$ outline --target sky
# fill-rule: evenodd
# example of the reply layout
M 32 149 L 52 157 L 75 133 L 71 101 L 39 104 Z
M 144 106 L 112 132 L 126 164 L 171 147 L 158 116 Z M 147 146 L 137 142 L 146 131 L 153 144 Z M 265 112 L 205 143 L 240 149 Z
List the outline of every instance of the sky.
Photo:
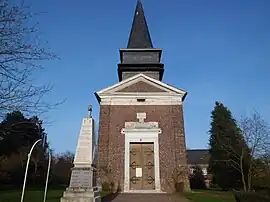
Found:
M 270 0 L 166 0 L 142 0 L 154 47 L 163 49 L 162 61 L 165 65 L 165 71 L 163 81 L 188 92 L 184 105 L 184 112 L 187 147 L 192 149 L 207 148 L 208 144 L 211 112 L 216 101 L 220 101 L 231 110 L 236 119 L 243 115 L 248 115 L 255 109 L 270 123 L 270 89 Z M 117 71 L 117 65 L 119 61 L 119 48 L 126 48 L 137 0 L 75 0 L 48 0 L 44 1 L 24 0 L 31 5 L 32 10 L 39 13 L 35 18 L 39 23 L 41 34 L 40 39 L 48 42 L 48 46 L 60 59 L 43 63 L 45 69 L 37 76 L 36 81 L 41 84 L 51 83 L 55 87 L 45 98 L 51 102 L 56 102 L 66 99 L 64 103 L 48 113 L 43 117 L 47 123 L 45 126 L 51 146 L 56 152 L 75 151 L 82 120 L 87 114 L 88 103 L 93 105 L 93 116 L 98 122 L 99 114 L 99 105 L 94 95 L 95 92 L 118 82 Z

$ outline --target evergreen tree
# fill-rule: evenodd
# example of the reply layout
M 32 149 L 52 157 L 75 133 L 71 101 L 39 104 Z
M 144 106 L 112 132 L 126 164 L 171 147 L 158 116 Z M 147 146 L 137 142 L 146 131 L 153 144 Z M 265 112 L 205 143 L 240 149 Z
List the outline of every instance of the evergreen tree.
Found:
M 0 134 L 1 138 L 0 145 L 0 155 L 8 155 L 19 151 L 22 147 L 27 148 L 32 146 L 35 141 L 39 139 L 43 139 L 44 136 L 46 136 L 45 130 L 42 126 L 42 122 L 38 117 L 34 116 L 30 118 L 26 118 L 20 111 L 15 111 L 7 114 L 5 118 L 0 124 Z
M 10 180 L 9 182 L 15 185 L 21 183 L 23 177 L 27 155 L 34 142 L 39 139 L 43 139 L 46 135 L 45 130 L 42 126 L 42 121 L 38 117 L 34 116 L 30 118 L 26 118 L 20 111 L 15 111 L 6 115 L 4 120 L 0 124 L 0 157 L 6 161 L 5 164 L 9 164 L 9 166 L 2 166 L 0 160 L 0 172 L 7 173 L 9 176 Z M 31 178 L 33 185 L 38 181 L 42 181 L 44 184 L 44 174 L 47 168 L 47 155 L 46 148 L 48 148 L 48 143 L 46 142 L 43 144 L 38 144 L 33 151 L 31 157 L 31 161 L 30 161 L 28 177 Z M 1 185 L 1 178 L 0 183 Z
M 246 177 L 245 170 L 242 174 L 240 167 L 240 155 L 244 147 L 246 152 L 248 151 L 240 129 L 239 128 L 229 109 L 222 104 L 223 103 L 216 102 L 215 107 L 211 115 L 212 123 L 211 121 L 210 138 L 209 143 L 210 149 L 209 172 L 212 173 L 218 186 L 219 186 L 223 189 L 234 189 L 243 188 L 243 181 Z M 244 163 L 244 165 L 244 171 L 246 168 Z M 244 177 L 241 177 L 243 173 Z

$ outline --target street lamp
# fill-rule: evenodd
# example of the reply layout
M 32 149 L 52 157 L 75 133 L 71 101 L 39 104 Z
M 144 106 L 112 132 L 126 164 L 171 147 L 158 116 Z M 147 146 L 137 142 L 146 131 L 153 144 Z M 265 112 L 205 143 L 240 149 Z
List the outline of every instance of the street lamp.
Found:
M 23 202 L 24 198 L 25 188 L 27 177 L 29 164 L 30 162 L 32 152 L 34 148 L 37 144 L 38 143 L 41 141 L 42 141 L 42 139 L 38 139 L 33 145 L 28 155 L 28 157 L 26 167 L 24 179 L 22 191 L 21 198 L 21 202 Z M 49 177 L 49 173 L 51 164 L 51 153 L 48 147 L 48 152 L 49 158 L 48 163 L 48 167 L 46 179 L 45 185 L 44 196 L 43 202 L 47 201 L 46 200 L 47 190 Z
M 28 155 L 28 157 L 26 167 L 23 186 L 21 197 L 21 202 L 23 202 L 25 189 L 26 182 L 28 170 L 30 160 L 32 152 L 34 148 L 38 142 L 42 141 L 42 139 L 40 139 L 36 141 L 33 145 Z
M 44 194 L 44 198 L 43 202 L 45 202 L 46 201 L 47 189 L 49 177 L 49 173 L 51 164 L 51 153 L 48 147 L 48 156 L 49 154 L 48 166 L 46 179 L 45 188 Z

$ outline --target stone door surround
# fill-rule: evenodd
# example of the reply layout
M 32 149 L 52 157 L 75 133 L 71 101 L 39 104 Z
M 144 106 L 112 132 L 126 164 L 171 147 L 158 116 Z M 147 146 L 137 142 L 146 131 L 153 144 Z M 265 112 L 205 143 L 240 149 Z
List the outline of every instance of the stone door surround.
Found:
M 146 113 L 137 113 L 137 116 L 138 122 L 125 122 L 125 128 L 122 129 L 121 132 L 125 137 L 125 156 L 124 179 L 124 192 L 135 192 L 135 191 L 134 191 L 130 190 L 130 173 L 129 169 L 130 165 L 130 143 L 135 142 L 149 142 L 154 143 L 154 154 L 155 176 L 155 191 L 147 190 L 136 191 L 137 192 L 161 192 L 160 179 L 159 155 L 159 135 L 162 131 L 159 127 L 158 122 L 143 122 L 146 118 Z

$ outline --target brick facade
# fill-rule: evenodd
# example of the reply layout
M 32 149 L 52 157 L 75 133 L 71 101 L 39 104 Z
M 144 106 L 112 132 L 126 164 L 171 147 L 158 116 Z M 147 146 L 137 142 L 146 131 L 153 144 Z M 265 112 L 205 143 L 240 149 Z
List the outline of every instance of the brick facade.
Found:
M 160 62 L 162 50 L 154 48 L 151 39 L 144 13 L 141 1 L 138 1 L 137 4 L 129 40 L 128 45 L 126 49 L 120 49 L 120 62 L 118 65 L 118 75 L 120 83 L 100 91 L 96 93 L 97 99 L 101 104 L 100 111 L 100 121 L 98 149 L 98 169 L 101 182 L 114 183 L 119 186 L 123 191 L 125 176 L 125 135 L 120 132 L 125 126 L 125 122 L 137 122 L 137 113 L 146 113 L 146 118 L 145 122 L 157 122 L 162 132 L 159 136 L 155 136 L 155 141 L 159 143 L 159 148 L 155 147 L 155 151 L 159 151 L 159 156 L 155 155 L 159 161 L 159 169 L 156 167 L 155 175 L 160 171 L 160 180 L 161 190 L 167 192 L 173 192 L 175 189 L 175 181 L 184 183 L 185 188 L 189 189 L 188 173 L 184 125 L 182 104 L 187 94 L 185 91 L 169 86 L 162 82 L 164 70 L 164 64 Z M 157 191 L 159 191 L 159 179 L 157 182 Z M 123 88 L 119 90 L 122 84 Z M 111 90 L 114 89 L 119 91 Z
M 161 186 L 162 191 L 169 192 L 174 191 L 174 183 L 173 178 L 174 169 L 178 166 L 187 166 L 186 151 L 184 126 L 182 105 L 158 105 L 153 106 L 147 105 L 101 105 L 100 110 L 99 150 L 98 166 L 101 183 L 105 181 L 112 181 L 116 184 L 119 184 L 122 189 L 124 185 L 124 164 L 125 138 L 121 131 L 125 122 L 137 121 L 136 113 L 142 112 L 146 112 L 147 115 L 146 122 L 159 122 L 159 125 L 162 130 L 162 134 L 160 134 L 159 139 L 160 172 Z M 185 186 L 189 187 L 187 176 L 187 172 L 181 174 L 182 181 L 186 182 Z M 107 173 L 104 170 L 106 167 Z M 109 175 L 110 177 L 105 177 Z

